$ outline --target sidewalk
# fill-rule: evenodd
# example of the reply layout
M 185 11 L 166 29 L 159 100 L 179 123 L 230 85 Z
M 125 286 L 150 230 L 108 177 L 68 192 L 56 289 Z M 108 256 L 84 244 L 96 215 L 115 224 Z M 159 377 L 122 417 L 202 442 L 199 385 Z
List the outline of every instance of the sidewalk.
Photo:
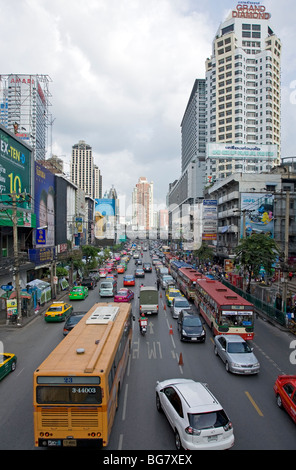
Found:
M 7 321 L 6 314 L 4 318 L 0 316 L 0 328 L 15 329 L 21 328 L 29 324 L 30 323 L 39 316 L 41 316 L 54 301 L 64 301 L 66 297 L 68 299 L 69 290 L 65 290 L 58 294 L 54 300 L 52 299 L 48 302 L 42 306 L 41 305 L 38 313 L 34 313 L 29 316 L 23 316 L 21 322 L 21 324 L 13 323 L 9 322 L 7 325 Z

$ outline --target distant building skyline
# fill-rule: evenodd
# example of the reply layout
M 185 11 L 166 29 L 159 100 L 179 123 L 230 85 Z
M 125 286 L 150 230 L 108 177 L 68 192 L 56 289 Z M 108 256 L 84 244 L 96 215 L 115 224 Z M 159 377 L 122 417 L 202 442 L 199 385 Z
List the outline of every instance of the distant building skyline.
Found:
M 153 226 L 153 182 L 149 183 L 146 177 L 140 177 L 137 184 L 136 184 L 132 194 L 132 203 L 133 225 L 135 225 L 137 229 L 150 230 Z

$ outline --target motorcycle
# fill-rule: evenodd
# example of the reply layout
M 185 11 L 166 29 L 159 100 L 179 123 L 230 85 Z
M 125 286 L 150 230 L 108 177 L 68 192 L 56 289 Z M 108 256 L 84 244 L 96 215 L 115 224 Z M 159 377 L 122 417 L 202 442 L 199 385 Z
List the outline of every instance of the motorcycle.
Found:
M 145 320 L 140 320 L 140 331 L 143 336 L 145 336 L 145 335 L 147 331 L 147 328 L 148 322 L 145 318 Z

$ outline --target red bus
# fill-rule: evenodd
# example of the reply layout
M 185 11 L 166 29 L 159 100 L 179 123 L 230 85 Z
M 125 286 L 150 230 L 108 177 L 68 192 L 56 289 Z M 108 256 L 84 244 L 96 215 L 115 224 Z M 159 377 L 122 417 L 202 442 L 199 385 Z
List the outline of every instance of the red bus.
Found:
M 254 306 L 249 302 L 237 294 L 227 287 L 221 282 L 204 277 L 196 280 L 196 287 L 194 303 L 201 314 L 211 329 L 214 335 L 225 334 L 237 334 L 246 340 L 251 340 L 254 336 Z
M 181 292 L 183 292 L 185 296 L 189 299 L 190 299 L 194 300 L 195 296 L 196 281 L 204 276 L 202 274 L 191 267 L 182 267 L 178 269 L 177 274 L 177 283 Z

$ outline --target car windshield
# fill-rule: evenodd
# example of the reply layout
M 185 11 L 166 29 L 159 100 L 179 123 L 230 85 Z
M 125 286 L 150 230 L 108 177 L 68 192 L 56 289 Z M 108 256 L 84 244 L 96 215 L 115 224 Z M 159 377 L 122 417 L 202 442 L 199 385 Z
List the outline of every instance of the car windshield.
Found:
M 83 316 L 83 315 L 79 316 L 76 316 L 70 317 L 67 321 L 66 325 L 68 326 L 70 325 L 77 324 Z
M 175 300 L 175 307 L 180 308 L 185 308 L 190 307 L 189 303 L 185 300 Z
M 199 317 L 195 316 L 188 316 L 183 319 L 183 325 L 186 326 L 201 326 L 201 321 Z
M 111 283 L 102 283 L 101 286 L 103 288 L 111 288 L 112 287 Z
M 229 343 L 227 349 L 228 352 L 231 353 L 249 353 L 252 351 L 249 345 L 245 342 L 235 342 L 233 343 Z
M 180 292 L 169 292 L 169 297 L 176 297 L 180 295 Z
M 64 309 L 60 306 L 55 306 L 57 307 L 51 307 L 47 310 L 50 312 L 59 312 L 63 310 Z
M 198 430 L 202 430 L 212 428 L 216 428 L 225 426 L 229 421 L 227 416 L 223 409 L 217 411 L 205 413 L 195 414 L 188 414 L 190 426 L 194 429 Z

